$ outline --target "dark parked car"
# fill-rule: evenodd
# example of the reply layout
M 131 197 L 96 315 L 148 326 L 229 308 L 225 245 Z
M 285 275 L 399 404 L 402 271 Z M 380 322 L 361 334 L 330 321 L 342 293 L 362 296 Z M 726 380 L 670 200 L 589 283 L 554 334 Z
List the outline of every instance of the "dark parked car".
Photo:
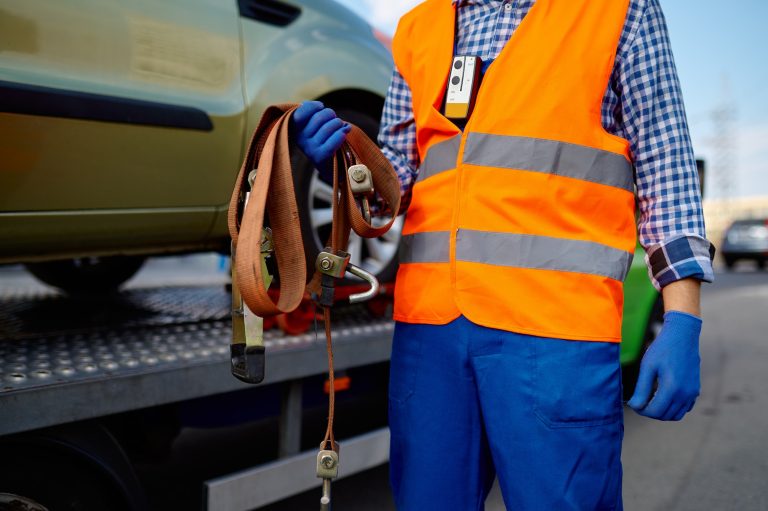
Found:
M 764 269 L 768 258 L 768 218 L 759 219 L 737 220 L 733 222 L 726 232 L 721 251 L 727 268 L 732 268 L 739 259 L 750 259 L 756 261 L 758 268 Z

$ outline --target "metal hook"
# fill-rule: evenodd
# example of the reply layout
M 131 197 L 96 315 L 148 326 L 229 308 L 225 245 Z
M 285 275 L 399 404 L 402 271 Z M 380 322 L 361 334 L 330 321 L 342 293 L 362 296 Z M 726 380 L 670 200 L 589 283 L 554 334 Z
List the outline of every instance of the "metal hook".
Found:
M 350 263 L 347 266 L 347 271 L 369 283 L 371 287 L 367 291 L 350 295 L 349 298 L 350 303 L 360 303 L 371 299 L 378 295 L 379 291 L 380 285 L 376 277 L 372 274 Z

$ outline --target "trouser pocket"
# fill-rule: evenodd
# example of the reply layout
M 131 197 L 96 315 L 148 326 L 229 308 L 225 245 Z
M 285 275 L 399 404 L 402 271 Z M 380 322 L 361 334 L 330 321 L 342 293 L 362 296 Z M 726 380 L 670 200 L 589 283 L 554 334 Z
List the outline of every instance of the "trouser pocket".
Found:
M 600 426 L 617 422 L 621 417 L 621 371 L 619 359 L 619 343 L 572 341 L 553 339 L 542 339 L 533 343 L 532 354 L 535 413 L 539 420 L 551 428 Z

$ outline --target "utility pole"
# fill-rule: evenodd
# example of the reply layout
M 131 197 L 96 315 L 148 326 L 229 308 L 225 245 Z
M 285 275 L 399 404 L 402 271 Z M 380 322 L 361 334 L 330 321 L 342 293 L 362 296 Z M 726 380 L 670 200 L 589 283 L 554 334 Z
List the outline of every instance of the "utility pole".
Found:
M 724 75 L 722 79 L 720 104 L 710 113 L 714 124 L 714 137 L 712 141 L 713 157 L 712 172 L 715 191 L 723 199 L 723 210 L 730 212 L 731 202 L 733 198 L 737 183 L 736 174 L 736 155 L 734 130 L 736 119 L 736 106 L 731 96 L 728 78 Z

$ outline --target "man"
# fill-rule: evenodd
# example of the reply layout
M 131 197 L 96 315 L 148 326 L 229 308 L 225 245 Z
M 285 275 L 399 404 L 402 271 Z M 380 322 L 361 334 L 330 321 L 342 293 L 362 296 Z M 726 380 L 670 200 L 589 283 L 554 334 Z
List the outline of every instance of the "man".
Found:
M 539 510 L 622 509 L 620 449 L 623 431 L 619 353 L 623 282 L 636 242 L 635 202 L 638 208 L 637 228 L 653 282 L 662 292 L 666 312 L 662 331 L 644 356 L 635 393 L 628 404 L 640 414 L 662 420 L 680 420 L 693 406 L 699 391 L 699 282 L 712 281 L 711 244 L 705 240 L 697 174 L 664 19 L 657 0 L 426 0 L 401 19 L 393 44 L 395 69 L 385 105 L 379 141 L 400 177 L 407 215 L 395 300 L 396 325 L 390 378 L 391 482 L 398 509 L 481 509 L 496 474 L 508 509 Z M 320 169 L 343 140 L 348 127 L 318 102 L 308 102 L 295 113 L 295 128 L 300 146 Z M 484 75 L 472 114 L 465 121 L 447 120 L 442 108 L 453 55 L 480 56 Z

